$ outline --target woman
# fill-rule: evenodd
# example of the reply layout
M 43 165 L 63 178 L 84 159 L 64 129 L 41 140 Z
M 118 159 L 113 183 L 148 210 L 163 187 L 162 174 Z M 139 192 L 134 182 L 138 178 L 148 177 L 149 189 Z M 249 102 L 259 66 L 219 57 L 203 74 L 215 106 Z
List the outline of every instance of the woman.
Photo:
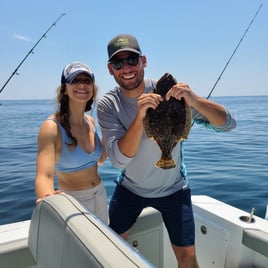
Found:
M 37 198 L 37 203 L 41 201 L 45 196 L 58 193 L 61 191 L 73 196 L 83 205 L 98 216 L 103 222 L 108 223 L 107 200 L 105 187 L 98 173 L 97 166 L 105 160 L 106 155 L 99 137 L 96 131 L 96 126 L 93 118 L 85 113 L 90 110 L 96 96 L 97 89 L 93 73 L 87 65 L 78 62 L 74 62 L 67 65 L 62 72 L 61 85 L 58 89 L 57 99 L 58 103 L 58 110 L 43 122 L 40 129 L 38 137 L 38 148 L 37 165 L 35 187 Z M 55 191 L 54 182 L 54 177 L 57 174 L 59 190 Z

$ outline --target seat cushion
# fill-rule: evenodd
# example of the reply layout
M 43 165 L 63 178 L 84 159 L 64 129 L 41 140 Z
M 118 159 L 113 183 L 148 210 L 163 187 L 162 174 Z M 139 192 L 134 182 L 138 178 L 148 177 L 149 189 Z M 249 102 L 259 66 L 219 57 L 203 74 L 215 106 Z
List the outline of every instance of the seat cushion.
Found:
M 154 267 L 150 263 L 135 250 L 125 241 L 123 240 L 105 224 L 93 214 L 85 209 L 79 202 L 72 197 L 66 194 L 50 195 L 37 205 L 33 212 L 30 225 L 28 242 L 30 250 L 39 267 L 48 268 L 63 267 L 65 268 L 82 267 Z

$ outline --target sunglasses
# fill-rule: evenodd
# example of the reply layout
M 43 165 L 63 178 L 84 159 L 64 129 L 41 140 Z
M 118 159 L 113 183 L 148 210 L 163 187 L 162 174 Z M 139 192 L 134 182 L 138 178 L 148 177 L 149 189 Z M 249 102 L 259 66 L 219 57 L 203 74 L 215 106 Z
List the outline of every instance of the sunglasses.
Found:
M 92 83 L 92 80 L 89 78 L 74 78 L 70 84 L 82 84 L 80 83 L 84 84 L 88 84 L 88 85 Z
M 126 63 L 130 66 L 135 66 L 139 63 L 140 55 L 136 54 L 132 54 L 127 57 L 123 58 L 115 58 L 110 61 L 110 63 L 115 70 L 120 70 L 124 65 Z

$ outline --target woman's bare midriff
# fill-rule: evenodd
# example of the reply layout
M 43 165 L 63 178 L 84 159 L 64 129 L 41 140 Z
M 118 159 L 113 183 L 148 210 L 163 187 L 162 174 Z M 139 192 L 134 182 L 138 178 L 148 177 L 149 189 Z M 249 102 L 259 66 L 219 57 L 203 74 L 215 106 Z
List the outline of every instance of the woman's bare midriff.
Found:
M 56 174 L 58 178 L 58 184 L 60 189 L 64 190 L 73 191 L 80 190 L 84 190 L 96 187 L 99 183 L 100 185 L 101 179 L 99 175 L 98 176 L 97 167 L 95 166 L 87 169 L 75 172 L 67 173 L 61 172 L 57 172 Z

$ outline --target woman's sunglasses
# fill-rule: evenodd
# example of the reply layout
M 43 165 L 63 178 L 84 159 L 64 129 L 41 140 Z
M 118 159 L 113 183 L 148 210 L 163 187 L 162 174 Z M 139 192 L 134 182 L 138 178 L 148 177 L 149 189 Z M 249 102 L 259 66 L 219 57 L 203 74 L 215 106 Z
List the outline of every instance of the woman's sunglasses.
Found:
M 71 83 L 72 84 L 86 84 L 88 85 L 92 83 L 92 80 L 91 79 L 86 77 L 87 78 L 74 78 Z
M 110 63 L 115 70 L 120 70 L 124 65 L 126 63 L 131 66 L 135 66 L 139 63 L 140 55 L 138 54 L 132 54 L 124 58 L 115 58 L 110 61 Z

